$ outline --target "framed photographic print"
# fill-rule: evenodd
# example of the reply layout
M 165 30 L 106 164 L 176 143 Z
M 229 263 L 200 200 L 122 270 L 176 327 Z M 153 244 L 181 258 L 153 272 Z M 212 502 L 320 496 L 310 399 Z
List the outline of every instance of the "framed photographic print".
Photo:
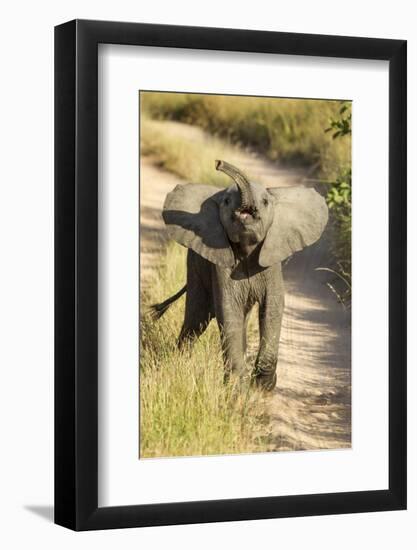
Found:
M 55 28 L 55 230 L 56 286 L 55 371 L 55 522 L 75 530 L 84 530 L 406 509 L 406 41 L 394 40 L 76 20 Z

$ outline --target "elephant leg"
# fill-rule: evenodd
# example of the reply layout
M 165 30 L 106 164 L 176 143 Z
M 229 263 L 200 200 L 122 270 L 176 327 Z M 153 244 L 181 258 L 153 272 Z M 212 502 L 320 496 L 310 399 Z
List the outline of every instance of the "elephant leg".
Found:
M 190 250 L 187 257 L 187 289 L 184 322 L 178 340 L 178 346 L 181 350 L 185 343 L 191 343 L 205 331 L 210 321 L 214 316 L 212 301 L 210 293 L 207 289 L 210 283 L 210 279 L 207 280 L 207 267 L 204 260 Z
M 245 368 L 244 357 L 244 346 L 245 336 L 244 338 L 245 320 L 243 314 L 241 315 L 234 315 L 232 319 L 223 318 L 217 319 L 221 337 L 222 350 L 225 369 L 225 381 L 229 378 L 231 373 L 238 374 L 242 374 Z
M 181 350 L 186 343 L 192 344 L 197 338 L 203 334 L 213 316 L 207 303 L 205 300 L 201 301 L 201 295 L 200 298 L 200 302 L 192 302 L 192 295 L 189 299 L 188 290 L 187 295 L 185 315 L 184 321 L 178 339 L 178 346 Z
M 249 319 L 249 312 L 245 317 L 243 325 L 242 338 L 242 345 L 243 353 L 245 356 L 247 349 L 247 330 Z
M 220 333 L 222 351 L 225 370 L 225 381 L 229 378 L 231 373 L 238 374 L 243 373 L 245 365 L 244 360 L 244 333 L 246 314 L 246 302 L 245 289 L 240 281 L 236 281 L 231 278 L 231 269 L 225 268 L 218 266 L 213 266 L 212 271 L 213 275 L 212 280 L 212 293 L 214 310 Z
M 284 296 L 283 289 L 281 288 L 273 292 L 268 293 L 264 300 L 260 305 L 259 312 L 260 343 L 254 371 L 254 377 L 257 384 L 267 391 L 272 391 L 275 387 L 277 378 L 276 373 L 281 326 L 284 304 Z

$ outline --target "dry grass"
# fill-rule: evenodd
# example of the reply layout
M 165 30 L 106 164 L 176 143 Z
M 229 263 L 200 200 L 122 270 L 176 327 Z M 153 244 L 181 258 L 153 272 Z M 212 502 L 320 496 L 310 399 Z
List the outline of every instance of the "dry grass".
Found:
M 199 130 L 190 127 L 187 135 L 181 135 L 176 127 L 171 130 L 169 125 L 143 117 L 141 123 L 141 155 L 150 155 L 157 158 L 159 166 L 189 181 L 218 186 L 230 186 L 230 178 L 224 174 L 214 169 L 214 159 L 225 158 L 232 162 L 238 157 L 239 153 L 238 149 L 214 137 L 206 138 L 202 147 L 200 134 L 194 141 L 193 133 Z
M 246 453 L 269 450 L 269 420 L 267 412 L 267 399 L 263 393 L 250 385 L 249 380 L 235 380 L 227 384 L 223 382 L 223 367 L 217 326 L 213 323 L 191 350 L 177 351 L 175 343 L 181 326 L 184 298 L 172 306 L 162 319 L 155 323 L 146 313 L 146 305 L 162 300 L 179 289 L 185 282 L 185 250 L 172 242 L 168 247 L 163 265 L 146 294 L 142 298 L 140 374 L 140 458 L 158 457 Z
M 335 179 L 341 166 L 350 165 L 351 146 L 350 138 L 343 140 L 333 140 L 331 134 L 323 131 L 329 126 L 331 118 L 337 118 L 341 101 L 275 98 L 172 93 L 142 92 L 141 97 L 141 112 L 155 119 L 182 121 L 202 128 L 212 135 L 221 137 L 231 143 L 250 148 L 273 160 L 284 162 L 294 162 L 316 167 L 316 173 L 326 179 Z

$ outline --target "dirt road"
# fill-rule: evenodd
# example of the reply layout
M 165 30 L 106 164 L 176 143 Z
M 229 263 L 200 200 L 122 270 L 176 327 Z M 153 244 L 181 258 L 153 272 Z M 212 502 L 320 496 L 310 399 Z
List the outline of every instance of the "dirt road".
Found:
M 145 289 L 151 278 L 152 271 L 158 267 L 160 259 L 160 253 L 166 241 L 167 236 L 161 214 L 164 201 L 166 196 L 177 184 L 184 183 L 181 179 L 174 175 L 158 168 L 151 157 L 142 157 L 140 164 L 140 239 L 141 246 L 140 269 L 141 289 Z
M 294 256 L 284 269 L 286 288 L 286 301 L 281 338 L 277 386 L 270 398 L 271 432 L 271 450 L 323 449 L 349 447 L 351 440 L 350 422 L 351 416 L 351 383 L 350 314 L 342 308 L 325 284 L 323 274 L 315 271 L 315 267 L 323 265 L 326 243 L 310 247 Z M 145 289 L 153 268 L 157 265 L 166 237 L 161 211 L 166 194 L 179 183 L 184 183 L 181 179 L 158 168 L 151 158 L 143 157 L 141 162 L 141 286 Z M 298 169 L 281 169 L 262 159 L 240 152 L 238 159 L 232 159 L 239 167 L 253 174 L 259 174 L 259 179 L 267 185 L 280 186 L 302 185 L 304 173 Z M 190 132 L 190 139 L 209 139 L 201 130 L 176 123 L 163 123 L 170 125 L 170 131 Z

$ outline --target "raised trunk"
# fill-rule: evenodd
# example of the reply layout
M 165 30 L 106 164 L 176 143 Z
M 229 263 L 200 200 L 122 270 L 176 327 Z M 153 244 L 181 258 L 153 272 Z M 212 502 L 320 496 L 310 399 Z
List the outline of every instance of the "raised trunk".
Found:
M 247 178 L 241 171 L 232 165 L 228 163 L 221 160 L 216 160 L 215 165 L 216 169 L 225 173 L 232 178 L 237 185 L 240 193 L 241 199 L 241 209 L 250 209 L 254 207 L 254 202 L 252 192 L 250 188 L 249 180 Z

